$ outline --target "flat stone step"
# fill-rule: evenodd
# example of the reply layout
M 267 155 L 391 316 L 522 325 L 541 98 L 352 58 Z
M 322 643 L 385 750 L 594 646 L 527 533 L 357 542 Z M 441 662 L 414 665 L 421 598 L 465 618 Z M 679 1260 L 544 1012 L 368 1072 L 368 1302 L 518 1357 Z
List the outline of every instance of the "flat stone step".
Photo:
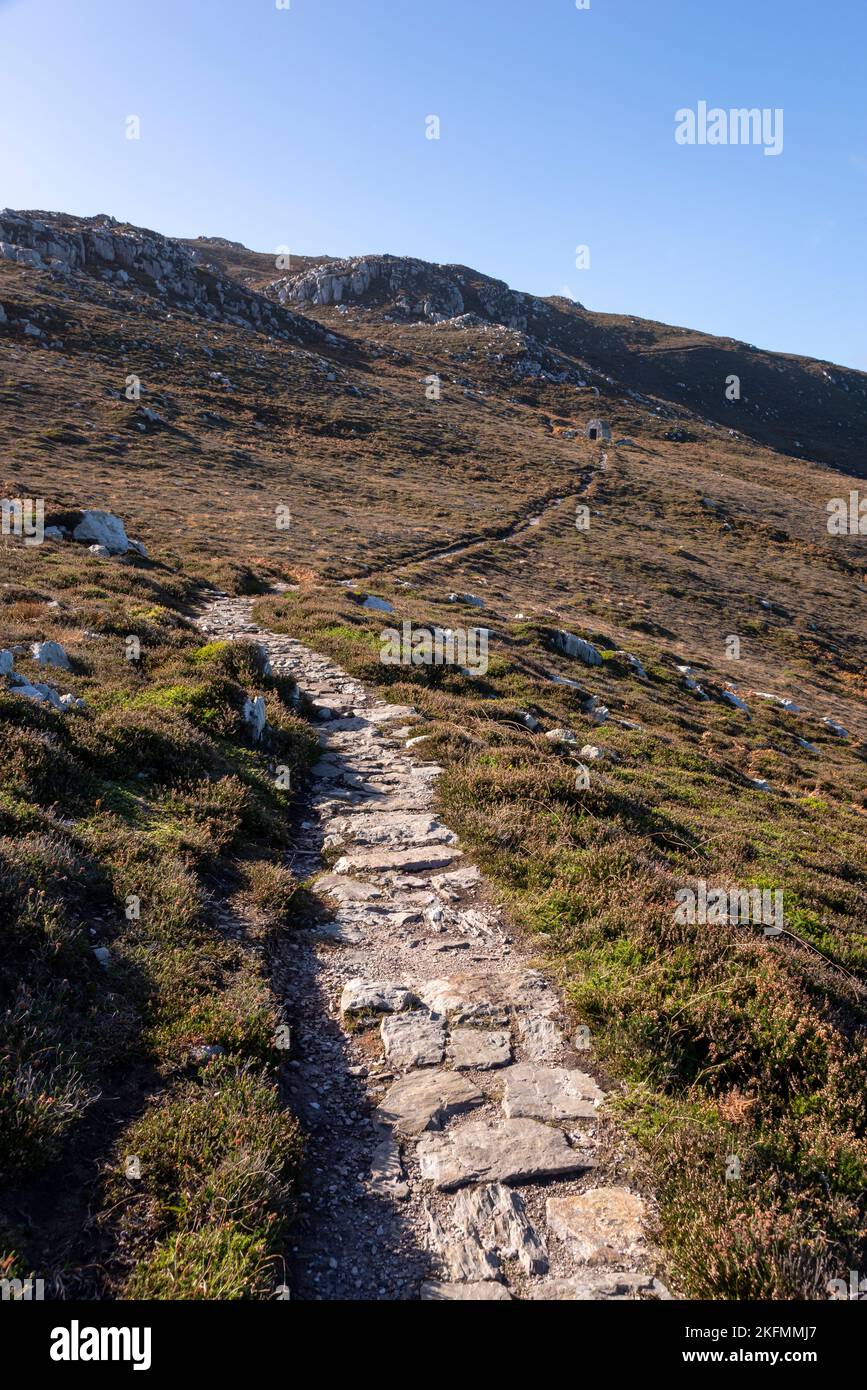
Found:
M 353 850 L 341 857 L 334 866 L 334 873 L 339 874 L 362 872 L 386 872 L 390 870 L 414 873 L 431 869 L 441 869 L 462 857 L 462 851 L 453 847 L 433 845 L 402 849 L 371 849 Z
M 381 1123 L 390 1125 L 396 1134 L 403 1136 L 415 1136 L 429 1129 L 438 1129 L 450 1119 L 482 1104 L 484 1100 L 482 1093 L 466 1079 L 453 1072 L 428 1070 L 408 1074 L 394 1082 L 378 1106 L 375 1117 Z
M 587 1152 L 572 1148 L 561 1131 L 534 1120 L 515 1119 L 498 1122 L 476 1120 L 442 1134 L 423 1135 L 418 1144 L 417 1151 L 422 1176 L 442 1190 L 453 1190 L 471 1183 L 531 1181 L 535 1179 L 576 1174 L 595 1166 L 595 1159 Z

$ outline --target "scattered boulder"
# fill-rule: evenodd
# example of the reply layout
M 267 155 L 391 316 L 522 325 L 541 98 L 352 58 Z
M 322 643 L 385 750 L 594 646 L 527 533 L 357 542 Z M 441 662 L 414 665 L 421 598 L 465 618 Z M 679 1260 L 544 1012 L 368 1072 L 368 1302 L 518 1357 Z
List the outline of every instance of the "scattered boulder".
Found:
M 7 676 L 12 674 L 14 666 L 14 655 L 12 650 L 4 649 L 0 651 L 0 676 Z
M 82 542 L 89 542 L 105 547 L 109 554 L 116 555 L 128 553 L 129 545 L 123 523 L 118 517 L 108 512 L 97 510 L 86 510 L 73 531 L 73 539 Z
M 737 695 L 731 689 L 721 689 L 720 694 L 722 699 L 734 707 L 743 712 L 749 713 L 747 704 Z
M 564 728 L 556 728 L 546 732 L 545 738 L 554 743 L 569 745 L 573 745 L 577 743 L 577 737 L 571 730 Z
M 602 656 L 594 646 L 584 639 L 565 631 L 558 630 L 553 633 L 553 642 L 555 647 L 566 655 L 580 660 L 589 666 L 598 666 L 602 664 Z
M 264 697 L 260 695 L 252 698 L 248 697 L 245 701 L 243 709 L 243 717 L 254 743 L 260 741 L 264 732 L 267 721 Z
M 829 717 L 824 717 L 821 722 L 833 735 L 844 739 L 848 739 L 849 733 L 845 727 Z
M 587 744 L 582 747 L 579 753 L 580 759 L 584 762 L 606 762 L 615 763 L 619 761 L 619 755 L 614 750 L 597 745 Z
M 88 552 L 98 558 L 110 558 L 111 553 L 106 546 L 99 544 L 94 544 L 88 547 Z
M 32 644 L 31 650 L 33 657 L 39 664 L 65 670 L 70 670 L 70 661 L 62 646 L 56 642 L 51 640 Z

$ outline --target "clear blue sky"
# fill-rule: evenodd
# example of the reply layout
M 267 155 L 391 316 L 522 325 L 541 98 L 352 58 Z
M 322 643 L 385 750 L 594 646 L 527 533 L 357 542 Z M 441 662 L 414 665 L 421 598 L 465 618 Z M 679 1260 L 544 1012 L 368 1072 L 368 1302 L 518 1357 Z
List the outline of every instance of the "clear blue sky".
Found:
M 585 12 L 571 0 L 292 0 L 288 11 L 267 0 L 0 0 L 0 204 L 90 214 L 103 212 L 174 235 L 221 234 L 256 249 L 344 255 L 380 250 L 468 264 L 538 294 L 568 292 L 591 308 L 654 318 L 867 369 L 867 113 L 867 0 L 593 0 Z M 711 106 L 784 108 L 784 150 L 775 158 L 754 147 L 679 146 L 674 139 L 674 112 L 704 100 Z M 441 140 L 425 139 L 425 116 L 441 118 Z M 125 118 L 140 116 L 141 140 L 125 139 Z M 575 269 L 577 244 L 590 246 L 591 269 Z

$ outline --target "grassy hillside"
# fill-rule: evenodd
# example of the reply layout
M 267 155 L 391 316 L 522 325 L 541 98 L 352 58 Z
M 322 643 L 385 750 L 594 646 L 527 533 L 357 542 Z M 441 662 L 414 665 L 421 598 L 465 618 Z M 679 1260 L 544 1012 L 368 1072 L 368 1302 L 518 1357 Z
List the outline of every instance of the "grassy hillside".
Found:
M 14 649 L 17 671 L 83 697 L 85 708 L 64 714 L 5 690 L 0 693 L 0 912 L 5 926 L 0 973 L 0 1170 L 0 1241 L 4 1274 L 45 1278 L 54 1296 L 244 1297 L 271 1291 L 281 1281 L 275 1263 L 300 1150 L 299 1130 L 280 1103 L 279 1008 L 269 986 L 270 969 L 297 888 L 281 854 L 289 834 L 291 795 L 275 782 L 274 765 L 289 766 L 297 788 L 316 742 L 294 710 L 292 684 L 262 675 L 255 647 L 204 644 L 186 615 L 197 587 L 174 570 L 136 557 L 99 563 L 81 547 L 50 543 L 33 550 L 7 541 L 0 555 L 0 646 Z M 241 712 L 250 691 L 264 692 L 272 732 L 263 751 L 250 746 Z M 46 671 L 29 658 L 31 641 L 60 641 L 72 661 L 71 672 Z M 140 660 L 128 660 L 131 636 L 140 640 Z

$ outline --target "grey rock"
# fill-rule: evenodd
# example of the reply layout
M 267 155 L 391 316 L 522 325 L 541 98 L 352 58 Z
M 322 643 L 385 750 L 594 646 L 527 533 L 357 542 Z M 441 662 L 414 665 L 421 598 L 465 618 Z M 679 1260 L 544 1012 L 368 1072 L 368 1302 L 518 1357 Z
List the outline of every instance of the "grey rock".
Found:
M 666 1301 L 670 1300 L 671 1295 L 662 1283 L 652 1276 L 636 1273 L 594 1272 L 570 1278 L 545 1280 L 530 1286 L 526 1296 L 533 1301 L 623 1301 L 644 1298 Z
M 32 656 L 39 664 L 65 670 L 70 670 L 69 658 L 61 645 L 54 641 L 45 641 L 40 643 L 34 643 L 31 648 Z
M 545 1274 L 548 1269 L 548 1254 L 544 1243 L 528 1219 L 521 1195 L 498 1182 L 477 1188 L 465 1188 L 457 1195 L 451 1209 L 451 1220 L 467 1241 L 475 1243 L 502 1260 L 516 1260 L 527 1275 Z
M 565 1041 L 560 1030 L 554 1022 L 542 1015 L 532 1013 L 519 1018 L 519 1030 L 524 1052 L 527 1058 L 534 1061 L 553 1061 L 558 1060 L 564 1048 Z
M 460 973 L 420 983 L 417 987 L 418 995 L 432 1012 L 447 1017 L 454 1023 L 483 1019 L 506 1021 L 511 1013 L 520 1008 L 528 1008 L 543 1014 L 550 1014 L 557 1006 L 557 997 L 550 984 L 540 972 L 527 969 L 514 969 L 493 973 Z
M 445 1043 L 445 1026 L 442 1020 L 436 1019 L 423 1012 L 412 1012 L 384 1018 L 380 1030 L 386 1058 L 397 1069 L 405 1069 L 439 1065 L 443 1059 Z
M 342 1014 L 349 1016 L 377 1013 L 396 1013 L 413 1007 L 417 1002 L 414 995 L 403 986 L 388 982 L 367 981 L 360 977 L 356 977 L 347 982 L 343 989 L 340 1002 L 340 1010 Z
M 508 1030 L 496 1030 L 474 1027 L 460 1027 L 453 1030 L 450 1037 L 450 1064 L 456 1070 L 487 1070 L 503 1066 L 511 1061 L 511 1039 Z
M 429 1208 L 425 1207 L 428 1223 L 428 1243 L 431 1250 L 439 1257 L 452 1281 L 463 1282 L 473 1282 L 495 1280 L 499 1274 L 500 1264 L 495 1253 L 485 1248 L 475 1236 L 457 1238 L 449 1234 Z
M 381 872 L 392 870 L 413 873 L 428 869 L 441 869 L 461 857 L 462 851 L 453 847 L 433 845 L 409 849 L 368 849 L 352 850 L 338 860 L 334 867 L 335 874 L 344 874 L 356 872 Z
M 255 697 L 248 697 L 245 701 L 243 709 L 243 718 L 248 727 L 250 735 L 254 742 L 260 741 L 264 732 L 267 721 L 266 709 L 264 697 L 260 695 Z
M 592 1155 L 572 1148 L 559 1130 L 530 1119 L 511 1119 L 498 1122 L 475 1120 L 442 1134 L 422 1135 L 417 1148 L 422 1177 L 433 1182 L 438 1189 L 451 1190 L 473 1183 L 490 1182 L 517 1182 L 579 1173 L 596 1165 Z
M 403 1180 L 404 1176 L 398 1146 L 392 1133 L 382 1133 L 375 1147 L 372 1157 L 368 1184 L 371 1190 L 378 1195 L 395 1200 L 404 1200 L 409 1194 L 409 1188 Z
M 483 1103 L 484 1097 L 470 1082 L 452 1072 L 425 1070 L 406 1074 L 392 1084 L 377 1108 L 376 1118 L 379 1123 L 390 1125 L 400 1136 L 415 1136 L 426 1130 L 439 1129 L 452 1118 L 474 1108 Z
M 603 1099 L 603 1093 L 593 1079 L 581 1071 L 535 1063 L 519 1063 L 509 1068 L 504 1074 L 503 1111 L 510 1119 L 524 1118 L 550 1121 L 596 1117 L 598 1103 Z
M 455 1283 L 428 1281 L 421 1285 L 420 1297 L 421 1301 L 512 1301 L 512 1296 L 503 1284 L 491 1281 L 472 1283 Z
M 382 897 L 382 889 L 376 886 L 334 874 L 325 874 L 315 878 L 314 887 L 317 892 L 333 898 L 342 905 L 358 902 L 363 902 Z
M 584 639 L 565 631 L 559 630 L 554 633 L 553 641 L 556 648 L 568 656 L 576 658 L 591 666 L 597 666 L 602 664 L 602 657 L 595 647 Z

